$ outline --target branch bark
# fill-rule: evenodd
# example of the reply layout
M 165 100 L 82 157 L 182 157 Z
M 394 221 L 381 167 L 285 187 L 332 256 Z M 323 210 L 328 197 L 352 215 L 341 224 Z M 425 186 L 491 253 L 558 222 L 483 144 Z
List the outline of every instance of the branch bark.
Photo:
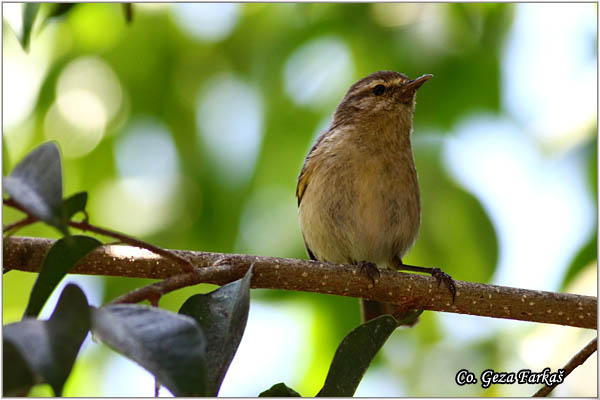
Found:
M 198 268 L 193 273 L 181 274 L 181 264 L 143 249 L 129 246 L 109 245 L 95 250 L 78 263 L 70 273 L 160 279 L 165 280 L 132 292 L 117 300 L 121 302 L 136 302 L 183 287 L 199 283 L 210 283 L 222 285 L 242 277 L 250 266 L 255 266 L 251 287 L 304 291 L 370 299 L 407 306 L 411 308 L 562 325 L 593 329 L 597 329 L 597 297 L 522 289 L 460 281 L 456 281 L 456 299 L 454 303 L 446 287 L 437 285 L 435 279 L 430 276 L 382 270 L 380 277 L 374 284 L 357 266 L 293 259 L 175 250 L 171 251 L 187 259 Z M 8 237 L 3 244 L 4 257 L 3 262 L 4 271 L 15 270 L 38 272 L 46 253 L 55 241 L 47 239 L 24 237 Z
M 173 253 L 138 239 L 119 232 L 89 224 L 87 212 L 83 211 L 85 214 L 85 220 L 81 222 L 69 221 L 68 225 L 84 231 L 89 231 L 98 234 L 116 239 L 124 243 L 134 246 L 147 249 L 166 258 L 173 259 L 181 263 L 182 267 L 185 272 L 192 272 L 195 268 L 188 260 L 180 257 Z M 28 210 L 12 198 L 3 199 L 3 204 L 18 210 L 26 214 L 26 218 L 3 228 L 3 232 L 19 228 L 39 221 L 37 218 L 30 214 Z

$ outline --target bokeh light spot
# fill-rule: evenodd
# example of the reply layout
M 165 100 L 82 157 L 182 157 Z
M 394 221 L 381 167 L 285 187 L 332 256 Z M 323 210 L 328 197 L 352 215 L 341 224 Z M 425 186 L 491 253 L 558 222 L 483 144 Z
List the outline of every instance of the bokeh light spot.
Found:
M 56 89 L 56 103 L 52 105 L 45 117 L 45 136 L 49 139 L 58 140 L 66 157 L 80 157 L 92 151 L 102 139 L 107 125 L 116 115 L 122 104 L 122 95 L 121 86 L 116 75 L 106 63 L 97 57 L 86 57 L 77 59 L 66 66 L 59 77 Z
M 150 119 L 144 119 L 133 122 L 116 143 L 115 153 L 117 169 L 122 178 L 141 178 L 155 180 L 172 180 L 178 172 L 178 155 L 168 129 L 160 122 Z
M 226 375 L 219 393 L 219 397 L 234 397 L 255 396 L 277 382 L 284 382 L 292 387 L 297 387 L 301 378 L 308 368 L 310 352 L 305 351 L 310 345 L 310 330 L 314 323 L 314 315 L 309 312 L 304 304 L 296 304 L 292 302 L 278 303 L 267 303 L 253 300 L 246 328 L 239 347 Z
M 153 184 L 145 179 L 127 179 L 112 180 L 99 185 L 90 198 L 88 208 L 96 223 L 137 236 L 149 235 L 157 232 L 170 223 L 177 215 L 178 210 L 171 204 L 172 196 L 167 197 L 163 196 L 151 197 L 161 193 L 157 184 Z
M 97 95 L 90 91 L 82 89 L 76 89 L 62 93 L 57 99 L 58 110 L 64 118 L 76 128 L 86 131 L 92 131 L 97 130 L 101 132 L 104 128 L 107 122 L 107 116 L 106 111 L 101 101 Z
M 298 251 L 301 246 L 301 235 L 297 218 L 297 208 L 295 200 L 290 194 L 287 187 L 270 187 L 253 194 L 247 202 L 242 213 L 240 231 L 235 251 L 242 253 L 285 257 Z M 272 223 L 277 220 L 277 224 Z
M 416 22 L 422 13 L 423 8 L 423 4 L 415 3 L 372 3 L 372 14 L 376 22 L 383 26 L 390 27 L 398 27 L 408 25 Z
M 150 119 L 142 119 L 131 124 L 115 143 L 115 157 L 119 179 L 105 182 L 90 199 L 91 214 L 95 215 L 101 225 L 105 225 L 135 235 L 145 235 L 154 233 L 165 227 L 179 215 L 179 208 L 175 206 L 180 179 L 177 153 L 169 131 L 161 122 Z
M 99 120 L 103 117 L 102 108 L 98 108 L 97 98 L 87 92 L 81 92 L 89 96 L 87 97 L 83 96 L 91 105 L 90 107 L 88 103 L 85 114 L 89 114 L 93 117 L 89 120 L 83 120 L 83 126 L 78 126 L 74 124 L 61 113 L 57 103 L 53 104 L 48 111 L 44 120 L 44 129 L 45 137 L 49 140 L 56 140 L 59 144 L 63 155 L 72 158 L 84 156 L 96 147 L 102 138 L 103 134 L 103 125 L 98 124 Z
M 245 182 L 252 174 L 263 135 L 263 111 L 262 102 L 259 92 L 246 83 L 234 77 L 228 76 L 220 76 L 211 80 L 202 90 L 199 99 L 197 109 L 197 121 L 198 133 L 207 149 L 212 161 L 216 163 L 217 173 L 225 179 L 227 183 L 235 185 Z
M 234 28 L 238 21 L 240 12 L 241 4 L 237 3 L 179 3 L 172 5 L 172 10 L 176 20 L 185 32 L 197 39 L 208 41 L 217 41 L 226 37 Z
M 9 22 L 12 29 L 5 29 L 3 36 L 2 65 L 2 96 L 4 100 L 2 103 L 3 131 L 9 130 L 24 121 L 31 113 L 37 100 L 40 87 L 48 69 L 51 55 L 51 45 L 54 41 L 56 29 L 46 29 L 35 35 L 28 53 L 23 50 L 17 36 L 22 29 L 22 3 L 6 3 L 2 5 L 3 15 Z
M 285 65 L 284 72 L 285 88 L 287 93 L 297 104 L 319 106 L 332 101 L 338 101 L 351 82 L 354 67 L 350 51 L 343 41 L 334 37 L 321 37 L 310 41 L 299 48 L 290 56 Z
M 97 57 L 83 57 L 72 62 L 65 68 L 60 77 L 57 86 L 57 97 L 75 90 L 86 90 L 96 95 L 105 110 L 108 121 L 116 115 L 122 104 L 122 89 L 118 78 L 109 65 L 104 61 Z M 70 113 L 70 110 L 62 110 L 61 106 L 61 111 L 65 113 Z
M 597 6 L 591 3 L 567 4 L 551 3 L 553 4 L 518 4 L 514 27 L 507 39 L 507 44 L 503 60 L 503 100 L 506 108 L 522 122 L 543 143 L 551 145 L 566 145 L 581 141 L 597 125 L 597 55 L 591 50 L 596 46 L 595 42 L 597 33 Z

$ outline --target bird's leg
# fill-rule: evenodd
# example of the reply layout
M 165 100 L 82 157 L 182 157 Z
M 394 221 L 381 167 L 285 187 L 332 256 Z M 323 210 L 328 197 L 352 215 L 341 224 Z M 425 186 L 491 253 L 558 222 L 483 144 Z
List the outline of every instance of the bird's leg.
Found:
M 371 262 L 364 261 L 362 261 L 356 264 L 360 267 L 361 273 L 365 273 L 371 280 L 373 284 L 374 286 L 375 284 L 375 277 L 379 278 L 380 276 L 380 272 L 376 264 L 375 264 Z
M 437 280 L 438 286 L 443 282 L 448 288 L 452 296 L 453 304 L 456 296 L 456 290 L 454 281 L 452 277 L 446 273 L 441 270 L 440 268 L 434 267 L 433 268 L 427 267 L 416 266 L 404 264 L 400 258 L 399 261 L 399 265 L 396 266 L 397 270 L 403 270 L 408 271 L 428 273 Z

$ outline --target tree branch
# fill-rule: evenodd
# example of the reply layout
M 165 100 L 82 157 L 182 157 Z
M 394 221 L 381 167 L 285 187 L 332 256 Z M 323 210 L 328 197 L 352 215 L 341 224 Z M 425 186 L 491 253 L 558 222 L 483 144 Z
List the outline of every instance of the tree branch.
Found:
M 185 272 L 191 272 L 194 268 L 193 264 L 185 258 L 166 250 L 122 233 L 93 225 L 85 221 L 80 222 L 70 221 L 69 226 L 77 228 L 83 231 L 90 231 L 105 236 L 111 237 L 129 245 L 136 246 L 140 248 L 144 248 L 154 253 L 164 257 L 176 260 L 183 268 Z
M 116 239 L 124 243 L 134 246 L 147 249 L 154 253 L 161 255 L 164 257 L 176 260 L 182 267 L 185 272 L 192 272 L 194 268 L 190 261 L 173 253 L 161 248 L 122 233 L 93 225 L 89 224 L 87 212 L 83 211 L 85 214 L 85 220 L 81 222 L 72 221 L 68 221 L 68 225 L 84 231 L 88 231 Z M 28 216 L 22 220 L 3 228 L 3 233 L 13 229 L 17 229 L 32 223 L 39 221 L 36 217 L 30 214 L 28 210 L 13 199 L 3 199 L 3 204 L 16 209 L 26 214 Z
M 183 287 L 199 283 L 210 283 L 222 285 L 242 277 L 250 266 L 254 265 L 252 287 L 305 291 L 369 299 L 408 306 L 411 308 L 554 324 L 596 329 L 597 311 L 597 297 L 522 289 L 460 281 L 456 281 L 456 301 L 452 303 L 451 295 L 444 286 L 438 287 L 434 278 L 424 275 L 382 270 L 379 278 L 374 286 L 368 277 L 360 272 L 360 267 L 294 259 L 173 250 L 177 254 L 189 260 L 198 268 L 193 273 L 181 274 L 181 265 L 174 261 L 135 247 L 110 245 L 97 249 L 81 260 L 71 272 L 81 274 L 163 279 L 163 281 L 136 290 L 114 301 L 127 302 L 136 302 Z M 54 241 L 46 239 L 23 237 L 9 237 L 3 243 L 5 271 L 13 269 L 34 272 L 39 271 L 46 253 Z
M 597 350 L 597 345 L 598 339 L 597 337 L 591 341 L 570 360 L 562 369 L 565 371 L 563 376 L 563 380 L 577 367 L 582 364 Z M 548 395 L 554 388 L 558 386 L 558 385 L 549 386 L 547 385 L 543 387 L 531 397 L 544 397 Z

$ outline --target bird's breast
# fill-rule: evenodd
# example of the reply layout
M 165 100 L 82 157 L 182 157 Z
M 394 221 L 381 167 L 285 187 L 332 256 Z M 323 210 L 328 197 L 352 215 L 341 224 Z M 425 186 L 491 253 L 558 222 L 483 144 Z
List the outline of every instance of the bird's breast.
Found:
M 381 262 L 386 262 L 392 257 L 396 256 L 401 257 L 413 243 L 417 235 L 420 221 L 420 213 L 419 192 L 416 173 L 412 159 L 412 153 L 407 156 L 389 157 L 383 156 L 364 160 L 363 166 L 353 182 L 358 197 L 352 213 L 355 222 L 354 239 L 361 251 L 367 254 L 372 258 L 379 258 Z
M 419 195 L 416 172 L 410 149 L 404 153 L 388 149 L 382 153 L 349 146 L 339 150 L 332 149 L 329 155 L 319 163 L 314 172 L 301 204 L 300 217 L 303 234 L 308 245 L 318 258 L 329 261 L 347 263 L 366 261 L 374 262 L 383 268 L 394 257 L 401 257 L 413 243 L 418 232 L 420 217 Z

